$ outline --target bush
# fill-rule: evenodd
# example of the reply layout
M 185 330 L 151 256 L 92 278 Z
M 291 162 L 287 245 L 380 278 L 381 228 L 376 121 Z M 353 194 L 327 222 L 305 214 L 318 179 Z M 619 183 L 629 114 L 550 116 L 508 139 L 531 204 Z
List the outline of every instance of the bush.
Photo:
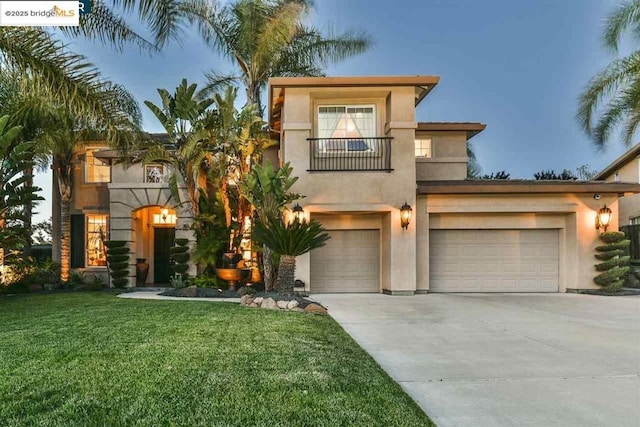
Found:
M 188 253 L 175 253 L 177 254 L 173 254 L 172 257 L 173 261 L 180 264 L 184 263 L 188 261 L 190 257 Z
M 113 279 L 118 279 L 123 278 L 129 276 L 129 272 L 128 269 L 126 270 L 116 270 L 111 272 L 111 277 L 115 278 Z
M 129 248 L 123 247 L 118 247 L 107 250 L 109 251 L 107 252 L 112 255 L 121 255 L 128 254 L 129 252 Z
M 190 286 L 190 282 L 189 279 L 184 276 L 180 274 L 174 274 L 170 279 L 170 283 L 173 288 L 179 289 L 184 288 Z
M 126 278 L 120 278 L 116 279 L 112 279 L 112 283 L 115 288 L 119 288 L 120 289 L 125 288 L 128 283 L 128 279 Z
M 128 269 L 129 265 L 129 263 L 127 262 L 114 262 L 110 264 L 111 269 L 116 270 L 121 270 Z
M 109 249 L 120 248 L 125 247 L 127 241 L 117 240 L 111 240 L 107 241 L 104 241 L 104 245 Z
M 189 240 L 185 238 L 177 238 L 173 241 L 175 241 L 176 246 L 180 247 L 184 247 L 188 245 Z
M 228 283 L 225 281 L 220 279 L 216 276 L 201 276 L 191 279 L 191 282 L 195 285 L 201 288 L 217 288 L 224 289 L 228 288 Z
M 100 291 L 106 287 L 106 283 L 102 276 L 96 275 L 91 275 L 86 278 L 85 284 L 77 287 L 76 286 L 75 290 L 82 291 Z
M 86 278 L 84 273 L 80 271 L 72 271 L 70 274 L 69 279 L 67 283 L 67 287 L 73 289 L 85 286 L 87 282 L 87 278 Z
M 189 247 L 185 246 L 175 246 L 170 248 L 170 254 L 172 255 L 186 253 L 189 251 Z
M 625 255 L 625 250 L 629 247 L 630 241 L 626 239 L 624 233 L 618 232 L 609 232 L 601 234 L 600 239 L 607 244 L 596 247 L 597 254 L 595 255 L 597 259 L 605 261 L 595 265 L 595 270 L 602 272 L 594 278 L 594 282 L 599 285 L 604 287 L 604 290 L 608 292 L 616 292 L 623 286 L 625 278 L 630 270 L 629 263 L 630 257 Z
M 123 255 L 107 255 L 107 262 L 110 263 L 120 263 L 127 262 L 127 265 L 129 260 L 129 255 L 125 254 Z
M 176 273 L 182 274 L 184 275 L 187 271 L 189 267 L 188 264 L 175 264 L 174 266 L 173 264 L 173 268 Z

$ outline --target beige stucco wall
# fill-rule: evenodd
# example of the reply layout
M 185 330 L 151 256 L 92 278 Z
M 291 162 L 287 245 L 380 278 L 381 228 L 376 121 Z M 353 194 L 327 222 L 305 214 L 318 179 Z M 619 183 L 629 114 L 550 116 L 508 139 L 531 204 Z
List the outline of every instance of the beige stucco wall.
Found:
M 386 241 L 382 247 L 382 257 L 388 261 L 382 275 L 382 289 L 389 291 L 413 291 L 415 287 L 415 228 L 411 225 L 407 231 L 400 229 L 399 208 L 406 202 L 415 207 L 416 179 L 414 149 L 415 122 L 414 91 L 413 87 L 383 87 L 379 88 L 287 88 L 283 110 L 281 153 L 284 162 L 290 162 L 295 176 L 299 178 L 292 190 L 307 195 L 300 202 L 308 215 L 327 213 L 342 215 L 373 213 L 381 218 L 381 234 Z M 307 139 L 315 135 L 317 105 L 336 103 L 351 104 L 375 104 L 377 113 L 378 136 L 392 137 L 391 165 L 393 172 L 307 172 L 309 165 L 309 144 Z M 296 277 L 309 283 L 309 254 L 299 258 Z
M 416 133 L 415 139 L 427 138 L 431 138 L 431 158 L 416 158 L 416 176 L 418 181 L 427 180 L 464 180 L 467 176 L 467 164 L 468 160 L 467 156 L 466 145 L 467 141 L 466 132 L 429 132 L 421 131 Z
M 631 218 L 640 216 L 640 194 L 620 198 L 619 205 L 620 208 L 618 217 L 620 225 L 625 225 L 629 224 Z M 618 182 L 640 182 L 640 175 L 639 166 L 640 160 L 637 158 L 633 158 L 616 171 L 608 175 L 605 180 L 607 182 L 615 182 L 615 172 L 618 172 Z
M 416 218 L 417 232 L 417 292 L 426 292 L 429 288 L 429 229 L 528 229 L 543 228 L 558 229 L 560 234 L 560 293 L 570 289 L 578 289 L 599 288 L 592 280 L 596 274 L 594 252 L 594 248 L 602 243 L 598 238 L 600 231 L 595 229 L 596 212 L 605 202 L 615 213 L 609 230 L 616 230 L 618 226 L 615 214 L 618 210 L 617 196 L 602 195 L 600 200 L 594 200 L 592 194 L 578 195 L 565 194 L 556 195 L 438 195 L 422 196 L 418 197 Z
M 620 168 L 612 173 L 606 177 L 605 182 L 615 182 L 615 173 L 617 172 L 619 176 L 618 179 L 619 182 L 639 182 L 640 178 L 639 171 L 639 164 L 640 160 L 637 158 L 633 158 L 635 159 L 630 160 Z

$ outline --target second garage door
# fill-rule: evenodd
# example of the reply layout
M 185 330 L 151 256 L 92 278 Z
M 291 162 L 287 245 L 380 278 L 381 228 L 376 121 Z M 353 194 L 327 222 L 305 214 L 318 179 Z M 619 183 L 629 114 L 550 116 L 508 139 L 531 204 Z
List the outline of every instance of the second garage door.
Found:
M 431 230 L 429 250 L 430 274 L 430 291 L 437 292 L 558 292 L 559 278 L 559 230 L 539 229 L 537 230 Z
M 311 251 L 311 275 L 310 292 L 315 293 L 364 292 L 379 292 L 379 271 L 380 243 L 378 230 L 334 230 L 329 232 L 332 238 L 327 241 L 326 246 Z

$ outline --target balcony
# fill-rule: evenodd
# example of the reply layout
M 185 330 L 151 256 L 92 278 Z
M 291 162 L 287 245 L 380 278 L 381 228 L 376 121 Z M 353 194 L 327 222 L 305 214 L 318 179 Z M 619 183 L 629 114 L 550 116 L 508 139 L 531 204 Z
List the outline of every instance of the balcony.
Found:
M 386 137 L 378 138 L 308 138 L 310 146 L 309 172 L 360 171 L 370 171 L 391 172 L 391 140 L 394 138 Z

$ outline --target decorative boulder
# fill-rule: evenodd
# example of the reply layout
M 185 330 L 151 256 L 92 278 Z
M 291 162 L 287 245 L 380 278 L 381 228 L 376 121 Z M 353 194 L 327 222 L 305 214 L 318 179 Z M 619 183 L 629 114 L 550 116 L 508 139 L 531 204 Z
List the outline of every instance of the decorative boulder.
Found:
M 308 305 L 304 308 L 305 313 L 306 312 L 320 314 L 326 314 L 327 312 L 326 308 L 316 303 L 312 303 Z
M 288 301 L 280 300 L 276 302 L 279 309 L 287 309 Z
M 271 298 L 267 298 L 263 300 L 261 304 L 261 308 L 267 309 L 271 309 L 278 310 L 278 308 L 277 304 L 275 300 Z

